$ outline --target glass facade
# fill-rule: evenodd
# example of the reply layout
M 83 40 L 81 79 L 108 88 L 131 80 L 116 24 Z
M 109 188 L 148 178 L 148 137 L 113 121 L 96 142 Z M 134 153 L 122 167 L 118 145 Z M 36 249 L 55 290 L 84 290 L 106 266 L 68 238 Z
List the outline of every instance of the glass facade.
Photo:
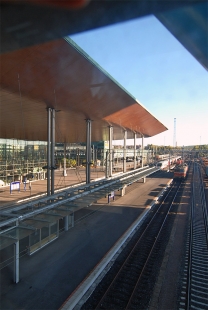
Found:
M 18 181 L 22 182 L 25 178 L 33 180 L 45 179 L 47 171 L 41 168 L 47 165 L 47 142 L 39 141 L 27 141 L 12 139 L 0 139 L 0 186 L 8 185 L 12 182 Z M 68 144 L 60 143 L 56 143 L 55 148 L 55 166 L 64 168 L 64 156 L 66 159 L 66 168 L 85 165 L 86 161 L 86 147 L 85 143 L 66 143 Z M 91 152 L 92 151 L 91 155 L 92 165 L 99 166 L 106 166 L 106 157 L 109 161 L 109 145 L 108 141 L 92 142 Z M 123 160 L 123 145 L 113 146 L 112 153 L 113 165 L 121 164 Z M 134 146 L 127 146 L 126 155 L 126 162 L 132 162 L 134 158 Z M 136 157 L 137 165 L 140 165 L 142 153 L 140 145 L 137 145 L 136 152 Z M 147 163 L 151 162 L 153 154 L 150 152 L 143 150 L 143 156 Z
M 0 179 L 2 184 L 8 184 L 15 181 L 22 181 L 22 177 L 27 176 L 29 180 L 29 178 L 34 178 L 38 179 L 44 177 L 42 167 L 46 165 L 47 153 L 47 143 L 39 141 L 27 141 L 12 139 L 0 139 Z
M 44 179 L 46 176 L 46 171 L 42 167 L 47 166 L 47 142 L 37 141 L 28 141 L 12 139 L 0 139 L 0 186 L 7 185 L 12 182 L 18 181 L 22 182 L 25 178 L 35 180 Z M 55 146 L 55 165 L 58 167 L 63 167 L 64 163 L 64 154 L 65 152 L 66 164 L 67 168 L 78 165 L 78 166 L 82 165 L 85 159 L 86 147 L 84 143 L 74 144 L 76 143 L 71 144 L 57 143 Z

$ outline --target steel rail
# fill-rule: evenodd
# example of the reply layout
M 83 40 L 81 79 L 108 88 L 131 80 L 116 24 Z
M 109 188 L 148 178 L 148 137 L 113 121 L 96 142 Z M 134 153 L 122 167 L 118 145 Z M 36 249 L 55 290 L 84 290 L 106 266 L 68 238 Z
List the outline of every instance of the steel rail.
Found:
M 190 229 L 189 246 L 189 253 L 188 258 L 189 256 L 188 263 L 188 269 L 187 286 L 187 305 L 186 309 L 189 310 L 190 304 L 191 286 L 191 278 L 192 254 L 193 235 L 193 221 L 192 221 L 194 213 L 194 203 L 195 205 L 194 196 L 194 174 L 195 165 L 193 165 L 192 183 L 192 196 L 191 205 L 190 222 Z
M 208 211 L 206 197 L 205 192 L 203 179 L 202 172 L 202 166 L 200 165 L 198 165 L 199 176 L 201 181 L 202 186 L 200 187 L 201 199 L 202 203 L 202 207 L 204 219 L 204 224 L 206 233 L 207 243 L 208 246 Z
M 102 297 L 97 304 L 97 306 L 93 309 L 102 309 L 102 304 L 106 298 L 114 284 L 118 278 L 120 274 L 123 270 L 129 259 L 130 259 L 136 248 L 143 238 L 151 225 L 154 221 L 156 216 L 159 212 L 163 206 L 163 205 L 169 197 L 170 194 L 173 187 L 173 183 L 172 183 L 169 190 L 163 198 L 163 202 L 162 200 L 159 205 L 157 210 L 151 219 L 147 227 L 145 228 L 140 237 L 135 244 L 125 260 L 119 269 L 117 273 L 108 287 L 108 288 Z M 163 227 L 165 220 L 166 222 L 167 215 L 166 213 L 165 219 L 162 224 Z M 168 213 L 172 205 L 172 202 L 171 205 L 167 212 Z M 158 233 L 156 237 L 156 240 L 157 240 L 159 233 Z M 161 227 L 159 231 L 160 233 L 161 231 Z M 178 187 L 177 191 L 177 193 L 179 189 Z M 175 194 L 173 199 L 175 199 Z M 154 245 L 156 242 L 156 241 L 154 241 Z
M 194 309 L 207 309 L 207 305 L 208 287 L 207 283 L 208 275 L 208 268 L 207 264 L 208 256 L 207 231 L 207 224 L 204 217 L 205 216 L 204 209 L 204 203 L 206 203 L 206 199 L 202 196 L 203 188 L 203 180 L 201 174 L 200 168 L 197 163 L 194 162 L 193 166 L 192 187 L 192 198 L 190 220 L 189 252 L 188 255 L 189 258 L 188 263 L 187 286 L 187 297 L 186 308 L 187 310 Z
M 150 259 L 156 244 L 157 244 L 159 238 L 166 222 L 169 214 L 177 196 L 179 191 L 181 187 L 181 183 L 179 183 L 179 185 L 173 198 L 171 202 L 161 226 L 161 227 L 156 237 L 148 256 L 141 272 L 137 282 L 130 298 L 128 303 L 126 307 L 126 309 L 131 309 L 131 304 L 135 296 L 136 290 L 137 290 L 148 263 Z

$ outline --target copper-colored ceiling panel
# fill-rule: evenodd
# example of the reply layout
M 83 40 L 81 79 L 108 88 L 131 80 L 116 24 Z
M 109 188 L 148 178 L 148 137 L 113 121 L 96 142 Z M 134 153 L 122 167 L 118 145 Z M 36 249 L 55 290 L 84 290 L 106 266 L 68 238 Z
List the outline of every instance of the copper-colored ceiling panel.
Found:
M 137 132 L 147 137 L 155 135 L 168 129 L 152 115 L 132 96 L 74 43 L 70 38 L 46 43 L 5 54 L 0 56 L 1 69 L 0 84 L 1 88 L 0 115 L 0 138 L 13 138 L 31 140 L 47 140 L 47 106 L 56 109 L 56 142 L 83 142 L 86 138 L 86 119 L 92 119 L 92 141 L 104 140 L 108 139 L 108 126 L 113 125 L 119 129 L 114 129 L 114 139 L 121 139 L 123 135 L 123 128 L 132 132 Z

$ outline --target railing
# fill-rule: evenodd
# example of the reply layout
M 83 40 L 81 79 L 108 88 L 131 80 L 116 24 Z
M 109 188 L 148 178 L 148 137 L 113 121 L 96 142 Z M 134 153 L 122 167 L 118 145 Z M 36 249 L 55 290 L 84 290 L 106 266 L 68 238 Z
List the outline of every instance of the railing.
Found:
M 0 227 L 13 224 L 14 225 L 26 219 L 41 213 L 46 212 L 54 208 L 60 207 L 61 205 L 75 201 L 75 200 L 95 193 L 101 191 L 104 196 L 114 190 L 117 190 L 123 188 L 123 186 L 130 184 L 155 172 L 159 170 L 158 168 L 151 168 L 147 167 L 137 169 L 133 171 L 128 172 L 118 176 L 113 176 L 108 179 L 104 179 L 79 186 L 75 187 L 70 187 L 53 195 L 44 197 L 43 198 L 31 201 L 0 212 L 0 215 L 4 216 L 5 220 L 0 223 Z M 26 210 L 25 214 L 19 215 L 11 212 L 19 212 L 22 210 Z M 96 195 L 94 195 L 94 201 L 97 200 Z M 91 198 L 93 203 L 93 196 L 92 198 Z

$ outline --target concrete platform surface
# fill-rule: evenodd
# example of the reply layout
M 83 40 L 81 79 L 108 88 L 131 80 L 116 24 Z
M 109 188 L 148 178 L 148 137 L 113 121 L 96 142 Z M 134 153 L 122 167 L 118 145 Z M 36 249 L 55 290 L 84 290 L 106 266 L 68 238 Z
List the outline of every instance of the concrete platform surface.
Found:
M 69 296 L 101 260 L 104 255 L 108 252 L 120 237 L 141 214 L 144 210 L 169 182 L 170 177 L 167 173 L 158 177 L 149 177 L 145 184 L 137 182 L 128 187 L 125 196 L 121 197 L 116 193 L 115 201 L 107 205 L 107 198 L 103 198 L 97 203 L 86 209 L 77 211 L 75 227 L 66 232 L 62 233 L 59 238 L 31 256 L 23 255 L 20 259 L 20 282 L 17 284 L 13 284 L 12 266 L 10 264 L 2 270 L 0 276 L 1 286 L 0 309 L 32 309 L 36 310 L 43 309 L 58 309 L 65 301 Z M 9 246 L 4 255 L 13 250 Z M 86 218 L 86 212 L 92 214 Z M 96 209 L 100 210 L 96 212 L 92 212 Z
M 26 189 L 25 191 L 23 182 L 20 185 L 20 193 L 16 190 L 12 191 L 12 194 L 10 194 L 10 186 L 0 187 L 0 208 L 2 209 L 9 206 L 13 205 L 19 201 L 26 199 L 31 199 L 39 194 L 42 195 L 47 193 L 47 179 L 42 180 L 31 180 L 31 191 L 29 188 L 29 180 L 27 180 Z M 55 186 L 55 191 L 57 190 L 66 188 L 72 185 L 78 184 L 86 181 L 85 169 L 83 168 L 77 169 L 73 168 L 71 169 L 67 169 L 67 176 L 63 176 L 63 171 L 55 170 L 55 180 L 54 182 Z M 105 174 L 102 168 L 91 168 L 91 180 L 94 180 L 105 177 Z

